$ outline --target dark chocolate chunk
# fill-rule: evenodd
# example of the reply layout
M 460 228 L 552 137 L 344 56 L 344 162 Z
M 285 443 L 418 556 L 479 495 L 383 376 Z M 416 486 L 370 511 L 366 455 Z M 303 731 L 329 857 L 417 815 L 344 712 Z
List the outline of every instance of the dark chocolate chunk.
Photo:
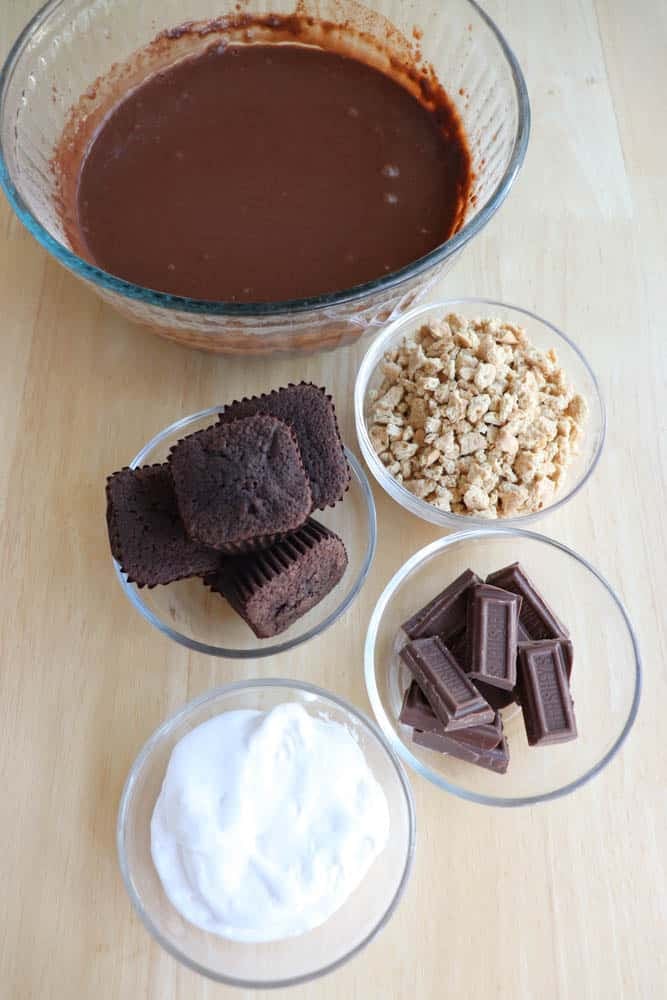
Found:
M 258 415 L 226 424 L 217 424 L 186 437 L 172 448 L 169 459 L 178 507 L 187 532 L 194 540 L 223 552 L 232 553 L 267 546 L 278 537 L 301 526 L 307 518 L 312 506 L 311 492 L 295 436 L 288 425 L 272 416 Z
M 344 544 L 336 534 L 311 518 L 298 530 L 263 551 L 227 558 L 217 573 L 207 576 L 204 581 L 212 590 L 223 595 L 259 638 L 267 638 L 284 631 L 324 598 L 341 579 L 347 566 L 347 556 Z
M 499 713 L 495 712 L 492 722 L 488 724 L 483 724 L 456 731 L 452 734 L 457 741 L 468 745 L 476 749 L 491 749 L 500 744 L 503 738 L 503 726 L 502 719 Z
M 489 575 L 486 582 L 495 586 L 516 594 L 522 598 L 520 621 L 529 638 L 533 640 L 549 639 L 569 636 L 569 632 L 552 610 L 518 563 L 514 563 Z
M 485 723 L 491 723 L 496 713 L 481 696 L 469 678 L 463 671 L 440 638 L 432 637 L 413 641 L 404 646 L 399 654 L 412 673 L 437 716 L 447 732 Z
M 467 651 L 467 633 L 465 628 L 448 638 L 441 637 L 459 665 L 465 670 Z
M 416 681 L 413 681 L 405 693 L 402 707 L 399 717 L 400 722 L 421 731 L 432 732 L 445 732 L 442 724 L 438 719 Z M 451 734 L 453 738 L 478 749 L 489 749 L 498 745 L 503 737 L 502 720 L 497 712 L 491 723 L 458 730 Z
M 404 724 L 423 731 L 444 731 L 440 721 L 433 711 L 428 701 L 416 681 L 412 681 L 404 694 L 401 710 L 399 714 L 399 721 Z
M 313 509 L 323 509 L 327 506 L 333 506 L 342 498 L 349 485 L 350 471 L 341 440 L 332 399 L 325 390 L 309 383 L 302 383 L 278 389 L 266 394 L 233 402 L 224 409 L 219 418 L 221 423 L 227 423 L 236 419 L 262 413 L 273 415 L 291 426 L 297 439 L 303 462 L 310 483 Z
M 463 573 L 431 601 L 417 612 L 401 626 L 409 640 L 428 638 L 438 635 L 446 639 L 465 628 L 466 622 L 468 595 L 471 587 L 482 582 L 474 572 L 469 569 Z
M 527 631 L 525 627 L 521 621 L 521 615 L 517 624 L 517 641 L 520 642 L 530 641 L 531 637 Z
M 126 468 L 111 475 L 107 482 L 107 523 L 112 554 L 130 581 L 141 587 L 151 587 L 214 571 L 220 561 L 220 554 L 191 540 L 186 533 L 177 508 L 171 475 L 167 464 L 148 466 L 133 470 Z
M 467 632 L 467 658 L 466 667 L 471 678 L 482 681 L 487 685 L 512 691 L 516 684 L 517 630 L 521 600 L 519 596 L 489 585 L 484 584 L 473 587 L 468 603 Z
M 507 770 L 509 762 L 509 748 L 504 737 L 499 745 L 490 749 L 477 749 L 454 738 L 453 734 L 438 732 L 422 732 L 415 729 L 412 739 L 416 744 L 427 748 L 459 759 L 497 773 L 504 774 Z
M 561 641 L 556 638 L 520 644 L 518 657 L 519 671 L 519 688 L 524 721 L 529 745 L 545 745 L 574 739 L 577 735 L 573 704 L 568 684 L 566 662 Z
M 485 683 L 479 679 L 475 679 L 475 685 L 480 693 L 491 706 L 497 711 L 504 709 L 516 701 L 516 688 L 509 690 L 496 687 Z

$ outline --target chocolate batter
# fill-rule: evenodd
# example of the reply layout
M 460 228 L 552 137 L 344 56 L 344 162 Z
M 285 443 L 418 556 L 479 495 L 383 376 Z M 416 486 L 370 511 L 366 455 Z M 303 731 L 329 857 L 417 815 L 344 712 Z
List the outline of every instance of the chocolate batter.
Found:
M 470 184 L 470 160 L 456 113 L 448 103 L 429 111 L 398 83 L 369 65 L 334 52 L 294 44 L 216 45 L 146 80 L 112 110 L 95 136 L 80 171 L 77 201 L 79 237 L 89 258 L 109 272 L 149 288 L 200 299 L 238 301 L 275 301 L 339 291 L 388 273 L 416 260 L 445 240 L 459 227 Z

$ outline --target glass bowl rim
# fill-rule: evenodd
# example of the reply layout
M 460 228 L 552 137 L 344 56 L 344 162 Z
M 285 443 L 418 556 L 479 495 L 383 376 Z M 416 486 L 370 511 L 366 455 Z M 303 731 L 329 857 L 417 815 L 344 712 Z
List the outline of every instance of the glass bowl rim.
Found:
M 403 895 L 412 873 L 416 843 L 416 813 L 413 793 L 408 776 L 398 755 L 376 722 L 347 700 L 319 686 L 287 678 L 255 678 L 213 688 L 188 702 L 159 725 L 141 748 L 132 764 L 124 785 L 119 804 L 116 828 L 116 844 L 119 864 L 124 884 L 133 907 L 145 928 L 170 955 L 194 971 L 217 982 L 247 989 L 268 989 L 288 987 L 316 979 L 337 969 L 365 948 L 388 923 Z M 195 711 L 208 703 L 228 695 L 261 688 L 278 688 L 299 690 L 322 700 L 331 702 L 351 716 L 375 738 L 393 767 L 401 788 L 408 816 L 408 845 L 403 870 L 395 892 L 383 915 L 365 937 L 343 956 L 313 972 L 277 981 L 261 982 L 220 975 L 192 960 L 164 938 L 145 909 L 133 882 L 124 845 L 128 810 L 138 775 L 163 737 Z
M 261 659 L 288 651 L 321 635 L 339 619 L 354 603 L 365 583 L 375 556 L 377 545 L 377 512 L 370 484 L 361 464 L 354 454 L 344 445 L 345 454 L 364 501 L 368 537 L 364 558 L 355 582 L 345 597 L 322 622 L 313 626 L 301 635 L 254 649 L 228 649 L 224 647 L 211 645 L 190 637 L 173 628 L 161 619 L 144 603 L 141 590 L 134 584 L 129 582 L 117 561 L 112 557 L 115 573 L 123 591 L 132 605 L 146 621 L 163 634 L 188 649 L 219 658 L 237 660 Z M 220 413 L 225 409 L 225 405 L 217 405 L 179 419 L 159 432 L 141 448 L 129 464 L 131 470 L 142 466 L 147 455 L 165 439 L 199 421 Z
M 576 790 L 602 771 L 620 750 L 635 722 L 640 702 L 642 686 L 642 660 L 636 632 L 624 604 L 604 576 L 584 557 L 562 542 L 534 531 L 500 526 L 456 532 L 435 540 L 414 553 L 392 576 L 379 598 L 371 615 L 364 645 L 364 671 L 367 692 L 375 718 L 395 751 L 412 770 L 438 787 L 461 799 L 478 804 L 508 808 L 533 805 L 562 797 Z M 493 536 L 522 538 L 551 546 L 573 559 L 591 573 L 604 588 L 623 618 L 633 647 L 635 671 L 634 693 L 628 716 L 621 731 L 610 748 L 595 765 L 578 778 L 546 793 L 511 798 L 472 792 L 444 778 L 414 756 L 399 738 L 383 707 L 376 680 L 375 653 L 380 623 L 389 602 L 413 570 L 443 550 L 462 541 L 487 540 Z
M 587 483 L 598 465 L 606 439 L 607 425 L 606 408 L 598 379 L 584 353 L 570 337 L 548 320 L 523 307 L 489 298 L 477 297 L 459 297 L 431 302 L 408 310 L 383 329 L 371 342 L 364 355 L 358 370 L 354 390 L 354 406 L 355 426 L 361 453 L 374 478 L 391 498 L 410 513 L 428 522 L 444 528 L 465 530 L 464 526 L 481 528 L 499 524 L 508 527 L 517 527 L 532 523 L 555 511 L 573 499 Z M 370 440 L 364 416 L 364 407 L 368 384 L 384 353 L 383 348 L 403 325 L 408 325 L 418 317 L 434 310 L 454 311 L 461 306 L 484 306 L 516 312 L 549 329 L 554 336 L 573 350 L 589 376 L 594 389 L 594 400 L 587 400 L 591 409 L 593 401 L 600 418 L 599 440 L 588 464 L 580 478 L 548 505 L 540 510 L 510 517 L 493 520 L 439 510 L 427 501 L 414 495 L 388 473 L 378 458 Z M 371 360 L 377 355 L 378 359 L 372 365 Z
M 53 237 L 36 218 L 18 191 L 10 176 L 0 131 L 0 184 L 14 212 L 33 237 L 66 268 L 100 288 L 139 302 L 169 310 L 204 315 L 244 318 L 283 316 L 357 302 L 377 292 L 389 291 L 416 277 L 454 255 L 484 228 L 507 197 L 525 158 L 530 133 L 531 117 L 529 97 L 524 76 L 515 54 L 497 25 L 475 0 L 465 0 L 492 33 L 511 72 L 517 103 L 517 130 L 507 167 L 494 190 L 478 214 L 447 240 L 419 259 L 389 274 L 343 290 L 314 296 L 273 302 L 245 303 L 199 299 L 173 295 L 141 286 L 117 277 L 83 259 Z M 30 20 L 15 40 L 0 71 L 0 119 L 4 114 L 7 92 L 19 58 L 33 36 L 66 0 L 48 0 Z

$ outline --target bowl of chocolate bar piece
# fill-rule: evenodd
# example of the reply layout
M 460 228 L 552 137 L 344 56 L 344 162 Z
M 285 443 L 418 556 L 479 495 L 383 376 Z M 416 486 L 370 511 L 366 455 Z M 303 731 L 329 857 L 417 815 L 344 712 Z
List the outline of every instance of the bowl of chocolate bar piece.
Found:
M 433 542 L 413 555 L 389 581 L 371 616 L 365 647 L 365 675 L 368 694 L 378 724 L 406 764 L 441 788 L 469 801 L 498 806 L 530 805 L 570 793 L 602 770 L 618 752 L 636 719 L 641 689 L 641 660 L 635 631 L 618 594 L 587 560 L 560 542 L 527 530 L 496 526 L 455 533 Z
M 229 658 L 256 658 L 286 651 L 322 633 L 348 609 L 360 591 L 372 563 L 376 542 L 376 516 L 372 493 L 360 464 L 341 442 L 333 401 L 323 388 L 305 382 L 211 408 L 176 421 L 147 442 L 127 467 L 111 474 L 107 481 L 107 526 L 115 570 L 125 595 L 146 620 L 175 641 L 205 654 Z

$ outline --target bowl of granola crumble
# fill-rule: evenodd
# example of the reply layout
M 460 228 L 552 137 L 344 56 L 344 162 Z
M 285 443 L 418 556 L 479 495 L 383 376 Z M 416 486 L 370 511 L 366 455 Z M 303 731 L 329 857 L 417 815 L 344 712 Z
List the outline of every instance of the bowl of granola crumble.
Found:
M 355 385 L 355 421 L 360 448 L 371 473 L 387 493 L 409 512 L 443 528 L 489 524 L 489 519 L 524 525 L 565 504 L 584 486 L 599 460 L 605 437 L 605 410 L 596 376 L 579 347 L 552 324 L 527 310 L 486 299 L 458 299 L 436 302 L 410 311 L 387 327 L 374 341 L 362 361 Z

